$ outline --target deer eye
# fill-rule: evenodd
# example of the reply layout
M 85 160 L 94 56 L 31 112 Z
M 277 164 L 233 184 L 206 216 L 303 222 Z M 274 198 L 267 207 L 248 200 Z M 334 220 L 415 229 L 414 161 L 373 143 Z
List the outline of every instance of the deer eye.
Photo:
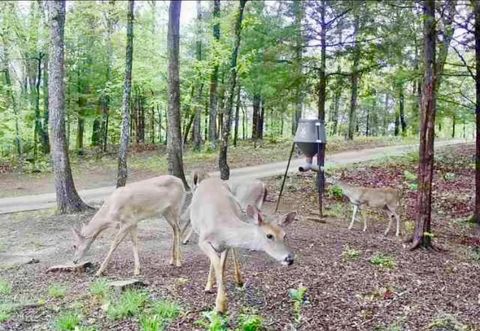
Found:
M 268 234 L 266 235 L 267 239 L 272 240 L 273 240 L 273 235 L 272 234 Z
M 73 245 L 73 249 L 76 249 L 78 247 L 75 245 Z

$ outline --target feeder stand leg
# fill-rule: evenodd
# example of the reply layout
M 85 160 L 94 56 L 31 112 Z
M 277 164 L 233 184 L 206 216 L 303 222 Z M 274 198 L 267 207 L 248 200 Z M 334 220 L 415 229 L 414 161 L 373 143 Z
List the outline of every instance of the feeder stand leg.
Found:
M 318 195 L 319 213 L 319 217 L 323 219 L 323 195 L 325 184 L 324 168 L 325 154 L 325 144 L 318 144 L 317 161 L 317 163 L 319 170 L 317 173 L 317 187 Z
M 292 145 L 286 169 L 284 174 L 278 199 L 277 198 L 277 203 L 275 208 L 275 212 L 277 212 L 279 206 L 283 191 L 285 182 L 290 164 L 292 156 L 294 151 L 295 143 L 292 143 Z

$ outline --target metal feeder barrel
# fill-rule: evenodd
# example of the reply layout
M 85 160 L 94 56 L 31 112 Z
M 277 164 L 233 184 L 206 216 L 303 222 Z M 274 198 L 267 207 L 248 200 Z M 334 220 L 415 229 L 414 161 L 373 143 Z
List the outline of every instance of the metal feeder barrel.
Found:
M 294 141 L 306 157 L 312 157 L 318 152 L 319 144 L 326 144 L 326 135 L 325 124 L 317 119 L 300 119 L 298 125 Z

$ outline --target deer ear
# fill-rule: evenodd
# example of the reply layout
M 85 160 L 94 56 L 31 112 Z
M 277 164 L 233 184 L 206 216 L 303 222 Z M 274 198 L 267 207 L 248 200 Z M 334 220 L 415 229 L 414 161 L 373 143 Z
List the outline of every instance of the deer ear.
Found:
M 253 224 L 259 225 L 263 222 L 262 218 L 257 208 L 249 204 L 246 209 L 246 213 L 249 218 L 250 219 L 251 219 Z
M 283 227 L 287 226 L 292 223 L 295 219 L 297 214 L 297 212 L 291 212 L 281 217 L 278 221 L 278 225 L 279 225 Z

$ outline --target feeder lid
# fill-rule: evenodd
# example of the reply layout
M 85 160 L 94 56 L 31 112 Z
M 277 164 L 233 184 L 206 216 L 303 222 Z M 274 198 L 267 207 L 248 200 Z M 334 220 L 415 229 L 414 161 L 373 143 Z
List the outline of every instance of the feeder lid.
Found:
M 298 124 L 296 133 L 294 139 L 294 143 L 321 143 L 326 144 L 326 136 L 325 123 L 317 119 L 300 119 Z

